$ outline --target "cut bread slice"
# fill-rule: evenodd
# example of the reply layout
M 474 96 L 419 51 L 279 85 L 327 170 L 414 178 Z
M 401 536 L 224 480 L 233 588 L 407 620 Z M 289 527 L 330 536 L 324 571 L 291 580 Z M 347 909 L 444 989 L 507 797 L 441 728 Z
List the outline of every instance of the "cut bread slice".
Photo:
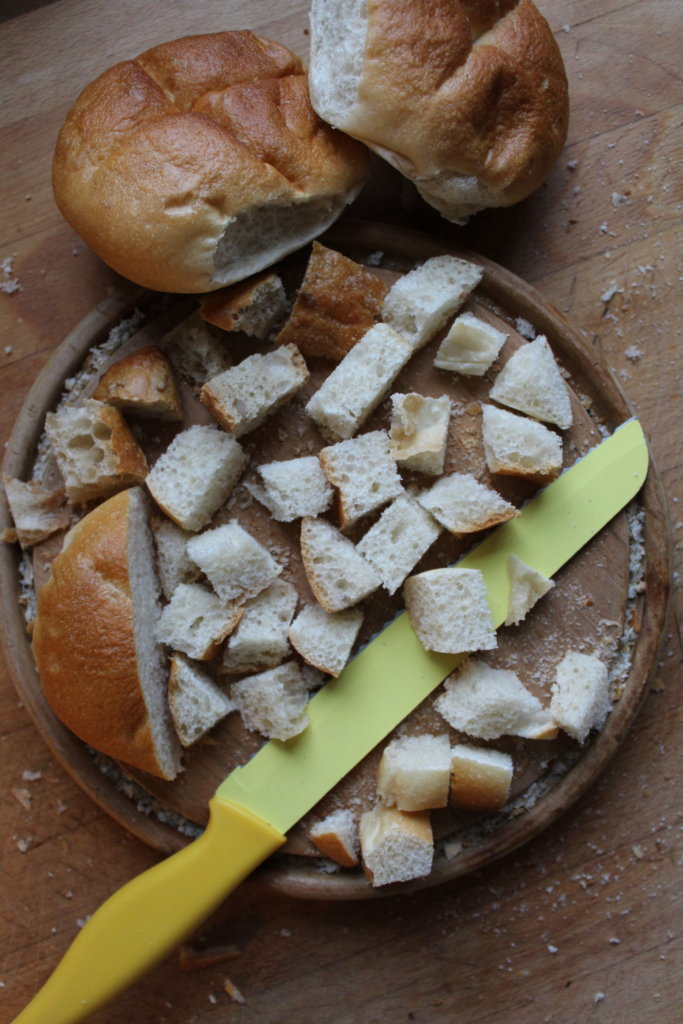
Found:
M 277 344 L 295 343 L 305 357 L 324 357 L 340 361 L 380 317 L 381 305 L 389 285 L 373 272 L 345 256 L 314 241 L 306 270 L 289 319 L 276 339 Z
M 384 510 L 377 521 L 358 542 L 357 549 L 378 572 L 383 585 L 390 594 L 394 593 L 440 534 L 441 527 L 429 513 L 409 494 L 405 493 L 400 495 Z
M 157 346 L 148 346 L 137 350 L 120 359 L 108 368 L 101 377 L 93 393 L 93 398 L 114 406 L 124 412 L 147 418 L 154 418 L 166 421 L 180 421 L 183 417 L 183 410 L 173 368 L 165 354 Z
M 5 539 L 15 538 L 22 548 L 27 548 L 42 541 L 56 532 L 70 527 L 74 519 L 74 513 L 65 504 L 65 495 L 62 490 L 46 491 L 38 480 L 24 482 L 12 477 L 4 476 L 3 482 L 8 504 L 14 524 L 14 535 L 9 530 Z
M 306 411 L 312 417 L 327 440 L 336 441 L 352 437 L 386 395 L 391 385 L 412 354 L 412 348 L 403 337 L 386 324 L 376 324 L 367 331 L 328 376 L 306 405 Z
M 323 519 L 306 517 L 301 522 L 301 555 L 308 582 L 317 601 L 329 613 L 342 611 L 356 604 L 379 587 L 381 582 L 380 576 L 358 551 L 352 542 L 330 523 Z
M 607 667 L 599 658 L 576 651 L 568 651 L 558 665 L 551 691 L 550 711 L 559 726 L 580 743 L 584 743 L 591 729 L 601 729 L 611 709 L 609 680 Z
M 395 463 L 389 452 L 389 439 L 386 432 L 378 430 L 369 432 L 324 448 L 319 453 L 320 462 L 327 480 L 338 489 L 340 525 L 343 530 L 348 529 L 364 516 L 402 494 L 403 485 Z
M 436 476 L 443 472 L 451 408 L 448 396 L 444 395 L 438 398 L 426 397 L 416 393 L 391 395 L 392 413 L 389 435 L 390 439 L 390 454 L 403 469 L 420 472 Z
M 425 509 L 445 528 L 456 535 L 462 535 L 487 529 L 519 515 L 518 510 L 495 491 L 478 482 L 471 474 L 461 473 L 452 473 L 441 478 L 428 489 L 416 495 L 417 502 Z
M 208 524 L 217 510 L 227 499 L 248 462 L 248 456 L 236 440 L 213 425 L 193 425 L 178 434 L 152 467 L 146 480 L 146 484 L 156 503 L 177 525 L 188 531 L 198 531 Z
M 266 354 L 256 353 L 249 356 L 230 369 L 207 381 L 201 389 L 200 398 L 222 427 L 237 438 L 253 430 L 292 397 L 309 380 L 309 373 L 303 358 L 295 345 L 286 345 Z
M 361 854 L 365 873 L 372 885 L 377 887 L 397 882 L 403 882 L 429 875 L 432 867 L 434 850 L 432 829 L 428 811 L 416 812 L 406 812 L 378 803 L 373 809 L 364 813 L 360 818 L 359 827 Z
M 230 332 L 241 332 L 264 341 L 286 314 L 287 302 L 284 287 L 280 278 L 274 271 L 268 270 L 235 284 L 206 294 L 200 299 L 200 314 L 202 318 L 215 326 Z
M 148 469 L 145 457 L 124 417 L 118 409 L 93 399 L 86 399 L 83 405 L 62 407 L 46 414 L 45 431 L 65 485 L 67 497 L 75 504 L 109 496 L 118 491 L 144 482 Z
M 409 577 L 404 584 L 405 605 L 412 627 L 425 649 L 441 653 L 459 653 L 496 648 L 497 642 L 483 573 L 476 569 L 438 568 Z
M 562 467 L 562 442 L 559 436 L 539 422 L 509 412 L 488 404 L 482 404 L 482 426 L 485 457 L 489 469 L 493 474 L 519 476 L 539 484 L 549 483 L 558 475 Z
M 322 855 L 332 860 L 343 867 L 355 867 L 359 862 L 359 852 L 360 848 L 357 822 L 351 810 L 347 808 L 341 808 L 331 812 L 311 827 L 308 834 L 309 838 Z
M 453 806 L 463 810 L 481 813 L 494 813 L 503 808 L 509 797 L 514 769 L 513 759 L 510 754 L 499 750 L 466 744 L 456 744 L 451 750 L 451 774 L 450 801 Z
M 230 699 L 215 683 L 208 673 L 181 653 L 175 653 L 171 660 L 168 697 L 170 709 L 176 731 L 182 745 L 186 748 L 196 742 L 236 708 Z
M 187 546 L 188 554 L 204 573 L 218 595 L 225 602 L 236 600 L 241 602 L 261 592 L 282 572 L 282 568 L 262 545 L 234 520 L 225 524 L 192 537 Z
M 163 347 L 169 357 L 178 377 L 184 381 L 197 393 L 206 381 L 224 372 L 232 366 L 234 361 L 224 341 L 215 330 L 202 320 L 199 312 L 194 312 L 165 335 L 162 340 Z
M 556 585 L 553 581 L 526 564 L 514 554 L 508 557 L 507 566 L 507 574 L 510 587 L 505 625 L 517 625 L 525 618 L 527 614 L 540 598 Z
M 434 360 L 435 367 L 464 375 L 483 376 L 497 357 L 508 335 L 471 313 L 465 312 L 456 318 L 439 347 Z
M 309 695 L 298 664 L 292 660 L 267 671 L 246 677 L 232 685 L 230 695 L 241 715 L 247 729 L 258 732 L 270 739 L 287 740 L 297 735 L 305 729 L 308 723 L 306 708 Z
M 334 677 L 339 675 L 347 663 L 363 619 L 362 611 L 354 608 L 329 614 L 320 605 L 311 603 L 304 606 L 292 623 L 289 632 L 289 641 L 300 656 L 309 664 Z
M 470 658 L 460 669 L 446 679 L 443 692 L 434 700 L 434 707 L 452 727 L 473 737 L 488 740 L 507 735 L 514 735 L 532 739 L 553 739 L 557 734 L 557 727 L 549 710 L 544 707 L 540 700 L 525 687 L 517 675 L 510 670 L 493 668 L 481 660 Z
M 490 397 L 501 404 L 519 411 L 538 420 L 554 424 L 563 429 L 568 429 L 572 423 L 572 412 L 569 391 L 556 362 L 546 337 L 541 335 L 516 350 L 499 373 L 490 391 Z
M 449 318 L 454 315 L 483 277 L 483 270 L 479 266 L 452 256 L 444 255 L 430 258 L 395 282 L 384 300 L 382 313 L 384 321 L 401 334 L 414 350 L 423 346 L 444 326 Z
M 289 522 L 305 516 L 316 516 L 327 510 L 331 504 L 334 493 L 333 489 L 327 479 L 317 456 L 313 455 L 262 464 L 257 468 L 261 483 L 248 482 L 244 485 L 254 497 L 267 508 L 276 521 Z
M 297 604 L 297 590 L 292 584 L 277 578 L 274 582 L 244 604 L 242 617 L 237 628 L 230 638 L 224 652 L 222 667 L 228 673 L 256 672 L 274 667 L 284 661 L 291 653 L 288 641 L 288 632 Z
M 187 551 L 187 542 L 193 535 L 162 515 L 152 515 L 151 524 L 157 555 L 157 568 L 163 594 L 169 602 L 179 583 L 190 583 L 195 581 L 199 574 L 199 568 L 190 558 Z
M 405 736 L 393 740 L 386 745 L 382 753 L 377 778 L 377 794 L 385 806 L 395 806 L 404 811 L 419 811 L 446 806 L 448 802 L 450 778 L 451 747 L 448 734 Z
M 235 629 L 242 615 L 242 608 L 234 602 L 224 604 L 216 594 L 200 583 L 180 583 L 174 592 L 170 601 L 163 609 L 157 625 L 156 636 L 159 641 L 174 650 L 180 651 L 196 660 L 203 661 L 211 659 L 227 636 Z

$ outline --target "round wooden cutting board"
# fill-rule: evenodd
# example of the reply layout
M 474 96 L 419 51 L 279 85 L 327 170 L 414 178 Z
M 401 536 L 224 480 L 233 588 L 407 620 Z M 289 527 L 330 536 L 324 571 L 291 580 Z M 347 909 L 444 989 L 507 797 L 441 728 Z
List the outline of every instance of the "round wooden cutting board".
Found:
M 557 575 L 555 587 L 520 626 L 499 630 L 499 647 L 484 658 L 493 666 L 513 668 L 529 688 L 547 702 L 555 665 L 570 647 L 598 654 L 612 663 L 617 699 L 603 729 L 580 747 L 562 734 L 554 741 L 530 741 L 508 737 L 493 745 L 512 753 L 516 769 L 511 798 L 503 813 L 484 818 L 447 811 L 432 813 L 437 849 L 432 875 L 402 889 L 434 884 L 474 870 L 512 850 L 545 828 L 597 778 L 625 735 L 642 702 L 657 655 L 666 615 L 669 546 L 663 499 L 653 465 L 644 488 L 629 510 L 619 515 Z M 424 235 L 389 226 L 348 222 L 337 225 L 321 241 L 366 264 L 390 280 L 428 258 L 448 252 L 481 264 L 485 278 L 465 307 L 505 330 L 509 337 L 498 361 L 484 378 L 465 378 L 433 369 L 434 341 L 416 355 L 391 390 L 449 395 L 453 410 L 445 471 L 473 472 L 518 506 L 534 492 L 528 484 L 487 476 L 481 442 L 480 412 L 498 368 L 530 331 L 546 335 L 571 387 L 574 425 L 563 433 L 565 464 L 569 466 L 633 413 L 612 376 L 561 316 L 534 289 L 500 267 L 473 254 L 452 250 Z M 170 784 L 113 764 L 90 750 L 61 725 L 44 700 L 32 657 L 21 597 L 18 546 L 1 545 L 0 580 L 8 659 L 18 692 L 55 757 L 94 800 L 129 831 L 165 854 L 181 848 L 206 822 L 207 802 L 219 781 L 260 746 L 261 739 L 245 730 L 238 715 L 231 715 L 185 755 L 185 771 Z M 154 341 L 162 346 L 169 331 L 197 308 L 194 298 L 153 295 L 132 288 L 95 309 L 63 342 L 32 387 L 13 431 L 4 463 L 4 474 L 28 480 L 41 442 L 45 413 L 56 405 L 67 381 L 89 368 L 82 398 L 90 394 L 100 373 L 126 351 Z M 307 839 L 307 826 L 330 809 L 345 805 L 359 813 L 373 804 L 376 767 L 383 743 L 360 764 L 291 832 L 286 845 L 258 874 L 261 879 L 292 895 L 317 898 L 362 898 L 398 888 L 372 890 L 360 870 L 329 871 Z M 251 457 L 246 479 L 250 479 L 259 463 L 314 452 L 324 444 L 302 407 L 331 365 L 321 360 L 310 360 L 310 385 L 265 425 L 242 439 Z M 236 518 L 276 553 L 303 601 L 311 599 L 298 554 L 298 524 L 274 523 L 240 484 L 216 519 Z M 368 598 L 360 643 L 368 638 L 400 609 L 400 593 L 393 598 Z M 450 535 L 440 537 L 415 570 L 453 563 L 467 547 Z M 446 727 L 427 700 L 402 726 L 407 732 L 444 731 Z M 141 322 L 120 347 L 102 348 L 113 330 L 137 309 Z M 291 293 L 302 276 L 306 260 L 304 252 L 284 261 L 280 272 Z M 169 427 L 156 424 L 142 440 L 152 461 L 170 440 Z M 56 545 L 47 541 L 32 558 L 37 581 L 47 569 Z M 188 423 L 211 419 L 189 390 L 185 394 Z M 255 349 L 247 338 L 226 336 L 226 344 L 241 359 Z M 389 401 L 376 411 L 363 429 L 387 429 Z M 88 363 L 92 350 L 106 355 Z M 4 526 L 11 525 L 3 506 Z

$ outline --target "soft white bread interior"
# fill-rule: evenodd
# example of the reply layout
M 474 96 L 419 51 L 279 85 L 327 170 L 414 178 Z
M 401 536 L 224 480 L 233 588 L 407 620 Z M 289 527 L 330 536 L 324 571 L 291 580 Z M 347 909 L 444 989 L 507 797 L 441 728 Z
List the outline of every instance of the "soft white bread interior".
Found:
M 174 650 L 180 651 L 192 658 L 201 661 L 209 660 L 214 656 L 223 640 L 235 629 L 242 615 L 242 608 L 234 602 L 224 603 L 212 590 L 200 583 L 179 583 L 169 603 L 164 606 L 157 624 L 156 639 Z
M 499 0 L 495 3 L 446 0 L 313 0 L 311 11 L 310 89 L 313 106 L 325 120 L 369 145 L 414 182 L 423 197 L 449 219 L 459 224 L 481 208 L 511 205 L 527 196 L 545 180 L 564 145 L 568 121 L 568 88 L 562 57 L 548 24 L 530 0 Z
M 451 409 L 448 396 L 428 397 L 413 392 L 406 394 L 395 394 L 391 395 L 392 411 L 390 427 L 390 453 L 401 468 L 437 476 L 443 472 Z
M 93 398 L 110 404 L 124 412 L 139 416 L 160 419 L 166 421 L 180 421 L 184 415 L 173 368 L 165 354 L 156 346 L 151 345 L 134 351 L 115 362 L 104 372 L 92 394 Z
M 257 471 L 261 482 L 248 481 L 245 485 L 251 494 L 266 507 L 276 521 L 287 522 L 306 516 L 316 516 L 326 511 L 332 502 L 334 491 L 327 479 L 317 456 L 313 455 L 261 464 Z
M 404 585 L 405 606 L 412 626 L 422 645 L 428 650 L 443 653 L 457 653 L 493 649 L 498 645 L 483 575 L 479 570 L 456 568 L 440 568 L 409 576 Z
M 340 808 L 331 812 L 311 827 L 308 834 L 310 839 L 322 855 L 331 859 L 343 867 L 353 867 L 358 864 L 360 848 L 358 832 L 358 824 L 352 811 L 348 808 Z
M 378 430 L 368 432 L 324 448 L 318 454 L 326 479 L 338 490 L 339 517 L 341 528 L 345 530 L 369 513 L 379 508 L 402 493 L 403 485 L 396 464 L 389 451 L 389 437 L 385 431 Z
M 470 657 L 461 668 L 446 679 L 443 692 L 434 700 L 434 707 L 452 727 L 473 737 L 488 740 L 507 735 L 515 735 L 533 739 L 553 739 L 557 734 L 557 727 L 550 712 L 533 693 L 525 687 L 517 675 L 511 670 L 494 668 L 480 660 Z
M 601 728 L 611 709 L 610 688 L 607 666 L 598 657 L 571 650 L 567 652 L 558 665 L 551 691 L 550 711 L 558 725 L 582 744 L 591 730 Z
M 373 886 L 380 886 L 398 882 L 403 882 L 429 875 L 432 867 L 434 851 L 432 828 L 428 811 L 416 812 L 407 812 L 378 803 L 373 809 L 361 815 L 359 826 L 361 854 L 365 873 Z
M 24 481 L 5 475 L 3 481 L 6 496 L 14 525 L 13 531 L 7 531 L 7 539 L 16 539 L 22 548 L 27 548 L 45 539 L 60 530 L 67 529 L 73 521 L 73 513 L 65 504 L 65 496 L 63 490 L 46 490 L 39 480 Z
M 385 806 L 395 806 L 402 811 L 419 811 L 443 807 L 448 804 L 451 763 L 451 749 L 449 737 L 446 733 L 434 735 L 428 734 L 399 737 L 389 742 L 383 749 L 377 776 L 377 794 Z
M 560 436 L 538 422 L 482 402 L 482 432 L 485 456 L 489 470 L 494 474 L 519 476 L 540 484 L 548 483 L 558 475 L 562 467 L 562 442 Z
M 187 551 L 187 542 L 193 534 L 184 530 L 162 515 L 158 514 L 151 517 L 151 524 L 157 556 L 157 569 L 163 595 L 169 601 L 179 583 L 189 583 L 195 581 L 200 571 L 198 566 L 190 558 Z
M 455 744 L 451 751 L 451 774 L 450 801 L 453 806 L 463 810 L 484 813 L 494 813 L 504 806 L 509 797 L 514 770 L 513 757 L 509 754 L 499 750 L 467 744 Z
M 306 709 L 309 694 L 299 666 L 295 661 L 288 661 L 281 665 L 258 674 L 248 676 L 232 685 L 230 695 L 241 715 L 247 729 L 258 732 L 270 739 L 287 740 L 302 732 L 308 724 Z
M 235 709 L 235 705 L 230 699 L 215 683 L 210 675 L 197 664 L 180 653 L 175 653 L 171 660 L 168 695 L 169 705 L 175 728 L 181 743 L 185 747 L 192 745 Z
M 457 536 L 486 529 L 517 516 L 519 511 L 495 491 L 478 482 L 471 474 L 461 473 L 452 473 L 442 477 L 428 489 L 417 494 L 417 501 L 442 525 Z
M 232 521 L 194 536 L 188 542 L 187 549 L 190 557 L 206 576 L 217 594 L 226 602 L 235 600 L 242 601 L 255 596 L 268 586 L 283 570 L 264 546 L 260 543 L 236 521 Z
M 516 350 L 503 367 L 490 390 L 490 397 L 501 404 L 510 407 L 536 419 L 556 425 L 562 429 L 568 429 L 572 423 L 572 413 L 569 391 L 545 336 L 541 335 Z
M 441 343 L 434 359 L 434 364 L 437 368 L 472 376 L 483 376 L 497 357 L 508 336 L 487 322 L 469 312 L 465 312 L 456 318 Z
M 318 604 L 311 603 L 304 606 L 292 623 L 289 632 L 289 641 L 300 656 L 309 664 L 334 677 L 339 675 L 347 663 L 363 619 L 362 610 L 353 608 L 329 614 Z
M 357 550 L 354 544 L 332 524 L 321 518 L 307 518 L 302 519 L 300 539 L 301 555 L 308 582 L 317 601 L 329 613 L 342 611 L 356 604 L 379 587 L 381 583 L 380 575 Z
M 54 412 L 47 412 L 45 430 L 64 482 L 67 498 L 77 503 L 108 496 L 118 491 L 143 482 L 147 474 L 147 461 L 130 428 L 118 409 L 93 399 L 86 399 L 82 405 L 63 405 Z
M 68 113 L 59 135 L 53 161 L 53 191 L 61 213 L 99 256 L 119 273 L 145 287 L 172 292 L 206 292 L 253 275 L 304 244 L 331 224 L 359 191 L 369 171 L 368 153 L 357 142 L 333 130 L 317 116 L 310 105 L 307 78 L 301 60 L 285 47 L 242 30 L 184 37 L 157 46 L 112 67 L 84 89 Z
M 232 332 L 241 332 L 260 340 L 265 340 L 274 328 L 286 315 L 287 301 L 284 287 L 281 278 L 273 271 L 265 271 L 246 280 L 203 296 L 200 302 L 200 315 L 204 320 L 224 330 Z
M 394 593 L 440 534 L 441 528 L 434 518 L 407 492 L 398 496 L 382 513 L 380 517 L 358 542 L 357 549 L 374 567 L 380 575 L 383 585 L 390 594 Z
M 274 667 L 284 661 L 291 652 L 288 641 L 288 630 L 297 605 L 297 589 L 288 581 L 276 579 L 256 596 L 245 602 L 241 619 L 237 628 L 232 634 L 224 651 L 222 666 L 227 673 L 255 672 Z
M 412 270 L 398 278 L 385 297 L 382 309 L 383 319 L 404 337 L 415 350 L 423 346 L 445 325 L 447 321 L 461 306 L 483 277 L 483 268 L 454 256 L 444 255 L 429 258 Z
M 180 745 L 174 731 L 167 701 L 168 669 L 162 646 L 154 639 L 160 608 L 153 544 L 148 522 L 148 502 L 143 488 L 130 488 L 101 503 L 73 527 L 67 547 L 53 560 L 51 577 L 39 590 L 33 636 L 33 650 L 45 696 L 58 718 L 82 740 L 111 757 L 162 778 L 173 779 L 180 769 Z
M 248 462 L 248 456 L 238 442 L 223 431 L 213 426 L 195 424 L 177 434 L 171 443 L 154 464 L 146 479 L 147 486 L 156 503 L 171 520 L 186 531 L 198 531 L 208 524 L 216 511 L 227 499 Z
M 294 345 L 288 345 L 266 353 L 256 353 L 247 357 L 238 364 L 206 382 L 200 391 L 201 400 L 224 429 L 236 437 L 240 436 L 254 429 L 292 397 L 308 381 L 309 375 L 304 359 Z
M 505 625 L 516 625 L 524 619 L 527 614 L 540 598 L 555 586 L 554 582 L 524 562 L 513 554 L 508 557 L 507 566 L 507 573 L 509 584 L 508 606 Z
M 185 382 L 197 393 L 207 380 L 218 375 L 231 367 L 234 361 L 224 340 L 220 337 L 218 332 L 201 318 L 200 313 L 196 311 L 178 324 L 163 336 L 163 347 L 168 356 L 179 379 Z

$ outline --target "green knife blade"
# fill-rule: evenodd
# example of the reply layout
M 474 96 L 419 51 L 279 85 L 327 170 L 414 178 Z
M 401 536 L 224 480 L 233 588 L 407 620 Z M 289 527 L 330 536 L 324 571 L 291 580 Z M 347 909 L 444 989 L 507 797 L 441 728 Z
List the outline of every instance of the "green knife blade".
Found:
M 270 741 L 245 765 L 236 769 L 219 787 L 216 794 L 250 810 L 284 834 L 442 682 L 466 656 L 425 652 L 413 631 L 404 612 L 351 660 L 337 679 L 326 684 L 308 703 L 309 727 L 288 742 Z M 639 422 L 632 418 L 530 500 L 517 517 L 501 525 L 457 563 L 459 567 L 479 569 L 484 575 L 495 627 L 506 619 L 508 594 L 507 559 L 511 553 L 549 578 L 609 522 L 636 494 L 646 478 L 649 451 Z

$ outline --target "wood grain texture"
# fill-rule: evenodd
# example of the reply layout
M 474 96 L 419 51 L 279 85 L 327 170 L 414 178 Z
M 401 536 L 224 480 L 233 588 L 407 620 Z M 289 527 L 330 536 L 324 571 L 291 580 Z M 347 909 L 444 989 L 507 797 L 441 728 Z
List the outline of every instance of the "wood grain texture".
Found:
M 202 930 L 195 943 L 236 948 L 237 956 L 201 970 L 182 972 L 172 956 L 117 1003 L 93 1017 L 96 1024 L 203 1021 L 393 1022 L 493 1024 L 590 1021 L 674 1024 L 683 1017 L 680 867 L 683 856 L 683 820 L 677 788 L 683 766 L 681 591 L 675 574 L 671 621 L 649 697 L 622 748 L 594 787 L 548 831 L 496 866 L 428 892 L 360 904 L 305 903 L 246 885 Z M 567 316 L 614 371 L 642 420 L 667 491 L 677 573 L 683 540 L 681 306 L 681 6 L 675 1 L 541 0 L 568 66 L 572 114 L 567 148 L 546 185 L 516 208 L 482 214 L 463 230 L 447 224 L 403 191 L 394 174 L 378 167 L 379 188 L 359 202 L 359 214 L 439 233 L 447 242 L 479 251 L 530 281 Z M 121 284 L 63 224 L 50 199 L 49 166 L 54 136 L 68 104 L 89 79 L 116 60 L 177 34 L 250 26 L 306 54 L 305 5 L 267 0 L 106 5 L 102 0 L 58 0 L 4 21 L 0 117 L 0 258 L 7 259 L 21 290 L 0 296 L 0 432 L 4 442 L 30 385 L 52 350 L 84 315 Z M 58 766 L 31 724 L 4 671 L 0 673 L 2 873 L 0 1012 L 9 1021 L 39 986 L 89 912 L 116 887 L 154 861 L 155 855 L 100 812 Z M 225 990 L 229 977 L 246 999 L 241 1005 Z

